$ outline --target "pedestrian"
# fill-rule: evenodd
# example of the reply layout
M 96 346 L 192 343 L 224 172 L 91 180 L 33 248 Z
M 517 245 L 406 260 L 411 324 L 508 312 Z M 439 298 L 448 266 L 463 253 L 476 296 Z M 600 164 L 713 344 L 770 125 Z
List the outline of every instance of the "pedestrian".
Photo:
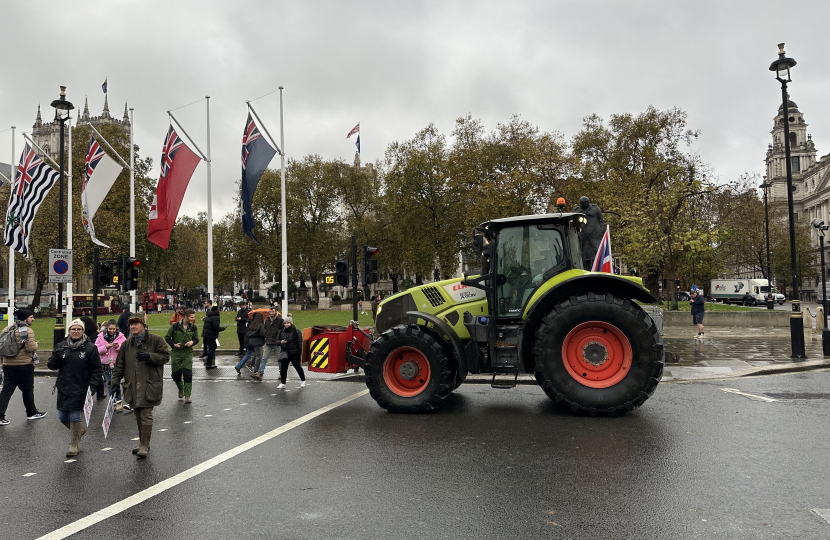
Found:
M 116 405 L 116 410 L 120 411 L 123 407 L 123 402 L 121 393 L 113 394 L 111 383 L 112 377 L 112 371 L 118 351 L 123 343 L 126 339 L 119 330 L 114 320 L 110 320 L 105 326 L 104 330 L 97 337 L 95 344 L 98 349 L 103 371 L 103 379 L 105 380 L 109 397 L 115 395 Z
M 132 314 L 128 309 L 124 309 L 120 315 L 117 324 L 120 332 L 121 332 L 125 339 L 130 335 L 129 325 L 128 321 Z
M 372 301 L 371 302 L 371 310 L 373 321 L 376 321 L 377 311 L 380 301 L 380 297 L 379 295 L 375 297 L 374 297 Z
M 285 358 L 280 358 L 280 385 L 276 388 L 281 389 L 285 388 L 288 367 L 289 363 L 293 365 L 299 376 L 301 381 L 301 388 L 306 386 L 304 370 L 301 365 L 302 337 L 299 331 L 293 324 L 293 317 L 287 316 L 284 321 L 284 326 L 279 335 L 279 341 L 282 351 L 280 356 Z
M 363 300 L 359 300 L 358 303 L 359 309 L 361 314 L 365 315 L 365 313 L 363 310 Z
M 257 313 L 248 328 L 246 335 L 247 354 L 239 361 L 235 368 L 238 374 L 241 375 L 241 370 L 249 359 L 251 360 L 251 372 L 259 365 L 263 347 L 265 343 L 265 337 L 264 320 L 261 313 Z
M 245 302 L 239 302 L 238 306 L 239 308 L 236 318 L 237 328 L 237 333 L 239 345 L 239 349 L 236 356 L 245 356 L 245 338 L 250 320 L 248 314 L 250 310 L 247 306 Z
M 157 303 L 156 307 L 158 315 L 159 314 L 161 314 L 162 310 L 162 305 L 161 303 Z
M 204 366 L 208 369 L 214 369 L 217 367 L 215 363 L 215 356 L 217 345 L 217 341 L 220 332 L 227 328 L 220 325 L 220 315 L 219 306 L 212 306 L 211 310 L 204 319 L 204 323 L 202 333 L 202 337 L 207 346 L 207 355 Z
M 94 344 L 97 340 L 100 330 L 96 322 L 90 316 L 82 316 L 78 318 L 80 319 L 84 325 L 84 333 L 90 341 Z M 95 392 L 98 400 L 106 399 L 106 384 L 102 374 L 99 378 L 96 385 L 92 386 Z
M 82 422 L 82 412 L 89 388 L 95 388 L 102 376 L 102 367 L 98 349 L 85 332 L 86 324 L 82 319 L 75 319 L 70 324 L 68 336 L 55 347 L 47 364 L 48 369 L 59 371 L 56 382 L 57 394 L 57 407 L 59 420 L 71 431 L 70 446 L 66 453 L 67 458 L 75 456 L 79 453 L 80 439 L 87 431 Z
M 35 316 L 35 318 L 39 318 L 40 316 L 41 310 L 39 306 L 35 306 L 33 312 Z
M 283 320 L 280 316 L 276 307 L 272 306 L 269 310 L 269 317 L 264 321 L 265 343 L 262 349 L 260 362 L 256 372 L 251 376 L 256 380 L 262 380 L 268 359 L 272 351 L 277 351 L 279 340 L 279 334 L 283 326 Z
M 191 404 L 192 381 L 193 347 L 199 342 L 198 335 L 198 329 L 195 323 L 195 311 L 187 309 L 182 312 L 183 319 L 171 325 L 165 337 L 165 341 L 172 348 L 170 353 L 172 377 L 178 389 L 178 399 L 184 398 L 184 404 Z
M 691 312 L 693 320 L 693 324 L 697 324 L 698 333 L 695 337 L 695 339 L 704 339 L 704 330 L 703 321 L 705 310 L 704 299 L 699 290 L 693 289 L 690 295 Z
M 185 307 L 180 303 L 176 311 L 173 315 L 170 320 L 170 326 L 184 319 L 185 317 L 184 313 Z
M 139 434 L 139 446 L 131 451 L 139 458 L 144 458 L 148 455 L 153 423 L 153 408 L 161 404 L 163 395 L 163 367 L 170 359 L 169 349 L 161 337 L 148 332 L 144 316 L 136 315 L 129 319 L 131 335 L 120 348 L 113 371 L 112 380 L 113 391 L 117 391 L 120 381 L 124 378 L 123 396 L 125 400 L 134 411 Z
M 5 417 L 9 401 L 16 388 L 20 389 L 26 412 L 27 418 L 31 420 L 43 418 L 47 413 L 38 411 L 35 404 L 34 393 L 34 366 L 37 361 L 36 353 L 38 346 L 33 329 L 30 326 L 34 319 L 34 313 L 26 309 L 18 309 L 15 313 L 16 319 L 15 324 L 6 328 L 3 332 L 14 332 L 15 341 L 19 349 L 18 355 L 11 357 L 2 357 L 3 379 L 3 386 L 0 392 L 0 425 L 6 425 L 10 423 Z

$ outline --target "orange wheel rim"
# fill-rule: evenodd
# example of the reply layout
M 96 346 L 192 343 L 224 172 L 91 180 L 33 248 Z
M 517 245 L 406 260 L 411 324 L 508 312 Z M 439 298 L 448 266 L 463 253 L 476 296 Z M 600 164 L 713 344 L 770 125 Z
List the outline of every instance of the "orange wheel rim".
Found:
M 590 321 L 581 324 L 572 329 L 565 338 L 562 349 L 562 356 L 564 365 L 569 374 L 578 382 L 590 388 L 607 388 L 618 384 L 630 371 L 633 355 L 629 340 L 622 331 L 607 322 L 599 321 Z
M 429 383 L 430 377 L 430 368 L 428 360 L 420 350 L 412 347 L 400 347 L 391 352 L 384 363 L 383 374 L 387 387 L 395 394 L 402 397 L 413 397 L 421 393 Z

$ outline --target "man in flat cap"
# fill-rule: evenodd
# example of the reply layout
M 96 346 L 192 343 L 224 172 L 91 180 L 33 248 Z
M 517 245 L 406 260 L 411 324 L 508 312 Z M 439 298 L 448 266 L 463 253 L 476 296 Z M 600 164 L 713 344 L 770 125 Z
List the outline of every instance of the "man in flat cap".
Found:
M 112 375 L 112 391 L 114 395 L 122 377 L 124 378 L 123 391 L 123 400 L 133 408 L 139 432 L 139 446 L 132 451 L 140 459 L 147 458 L 153 423 L 153 408 L 161 404 L 163 392 L 163 365 L 169 361 L 170 355 L 168 347 L 163 338 L 149 333 L 143 314 L 135 314 L 129 318 L 130 336 L 122 345 L 118 353 Z

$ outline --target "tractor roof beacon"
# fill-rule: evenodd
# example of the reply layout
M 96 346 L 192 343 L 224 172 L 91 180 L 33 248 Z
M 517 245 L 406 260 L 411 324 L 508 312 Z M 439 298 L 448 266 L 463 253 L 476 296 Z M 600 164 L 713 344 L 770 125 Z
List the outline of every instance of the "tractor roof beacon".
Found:
M 415 287 L 384 300 L 377 310 L 376 328 L 380 335 L 374 342 L 365 360 L 366 385 L 380 406 L 394 412 L 426 412 L 434 409 L 472 373 L 492 373 L 494 388 L 513 388 L 520 370 L 532 374 L 551 399 L 574 412 L 615 416 L 635 409 L 651 396 L 662 376 L 664 361 L 662 329 L 636 301 L 651 303 L 656 301 L 638 278 L 583 270 L 578 234 L 586 219 L 582 213 L 560 213 L 493 219 L 474 229 L 474 246 L 481 258 L 482 268 L 480 276 L 456 278 Z

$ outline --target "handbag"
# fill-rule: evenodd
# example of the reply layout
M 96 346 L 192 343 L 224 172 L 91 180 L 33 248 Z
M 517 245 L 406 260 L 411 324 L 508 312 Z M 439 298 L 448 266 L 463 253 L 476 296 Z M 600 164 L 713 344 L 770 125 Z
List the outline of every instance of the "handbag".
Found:
M 287 352 L 288 351 L 283 348 L 282 347 L 277 355 L 277 360 L 280 361 L 284 360 L 288 360 L 288 356 Z

